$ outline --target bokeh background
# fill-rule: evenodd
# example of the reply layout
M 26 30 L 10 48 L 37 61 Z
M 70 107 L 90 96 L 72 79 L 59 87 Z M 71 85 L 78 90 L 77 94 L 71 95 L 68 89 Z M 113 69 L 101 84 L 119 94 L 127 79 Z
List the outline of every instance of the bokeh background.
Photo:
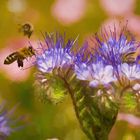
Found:
M 113 25 L 119 26 L 119 23 L 128 21 L 128 29 L 140 40 L 140 0 L 41 0 L 37 1 L 33 0 L 1 0 L 0 3 L 0 102 L 6 101 L 6 107 L 9 109 L 18 104 L 17 108 L 13 115 L 13 120 L 20 116 L 24 116 L 22 120 L 16 124 L 23 127 L 23 128 L 9 136 L 8 140 L 46 140 L 50 138 L 57 138 L 60 140 L 88 140 L 81 130 L 75 116 L 71 101 L 68 95 L 63 102 L 56 105 L 49 104 L 49 103 L 45 104 L 38 101 L 34 94 L 35 90 L 33 85 L 35 80 L 34 74 L 36 69 L 32 67 L 22 70 L 18 68 L 16 63 L 9 65 L 4 65 L 3 63 L 6 56 L 13 51 L 28 45 L 30 41 L 36 48 L 38 45 L 38 40 L 42 40 L 41 32 L 53 32 L 57 31 L 62 32 L 66 32 L 67 36 L 75 38 L 79 34 L 79 44 L 81 44 L 93 34 L 99 31 L 102 26 L 106 26 L 108 28 L 112 28 Z M 118 119 L 110 134 L 110 140 L 140 140 L 140 119 L 133 116 L 129 116 L 125 114 L 119 114 Z M 33 24 L 34 28 L 34 33 L 30 40 L 22 34 L 18 32 L 19 26 L 25 22 L 29 22 Z

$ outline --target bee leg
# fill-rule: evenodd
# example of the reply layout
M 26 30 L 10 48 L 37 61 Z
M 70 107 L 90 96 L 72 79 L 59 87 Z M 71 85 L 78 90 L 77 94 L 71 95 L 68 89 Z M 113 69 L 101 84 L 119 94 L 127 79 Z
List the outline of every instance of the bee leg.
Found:
M 23 67 L 23 60 L 19 59 L 17 59 L 18 68 L 19 67 Z
M 30 38 L 33 32 L 31 31 L 27 34 L 28 36 L 28 38 Z

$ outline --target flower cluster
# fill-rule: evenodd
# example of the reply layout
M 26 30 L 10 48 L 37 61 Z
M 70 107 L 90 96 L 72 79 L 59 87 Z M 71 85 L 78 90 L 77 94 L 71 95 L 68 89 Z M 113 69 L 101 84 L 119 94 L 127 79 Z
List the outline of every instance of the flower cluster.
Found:
M 60 35 L 58 35 L 54 36 L 54 34 L 50 36 L 47 33 L 45 41 L 47 46 L 47 49 L 43 50 L 43 53 L 37 56 L 37 61 L 36 61 L 38 69 L 43 73 L 51 73 L 55 69 L 59 69 L 65 67 L 65 68 L 70 66 L 71 64 L 73 67 L 73 69 L 77 79 L 84 81 L 88 81 L 90 87 L 98 88 L 99 87 L 107 87 L 113 83 L 118 84 L 118 83 L 123 86 L 126 86 L 135 87 L 134 89 L 138 89 L 136 87 L 139 87 L 140 82 L 140 65 L 138 62 L 139 56 L 136 56 L 137 49 L 139 48 L 139 42 L 135 41 L 134 37 L 130 35 L 131 36 L 125 35 L 125 33 L 123 29 L 119 36 L 115 35 L 114 35 L 116 31 L 112 31 L 114 34 L 109 34 L 105 33 L 104 35 L 101 35 L 105 38 L 99 38 L 97 34 L 95 35 L 96 43 L 96 48 L 94 48 L 94 53 L 88 53 L 91 55 L 86 55 L 86 51 L 88 47 L 88 43 L 85 43 L 83 47 L 75 54 L 72 52 L 72 48 L 74 44 L 74 40 L 68 40 L 66 44 L 64 41 L 64 37 Z
M 139 62 L 140 56 L 136 55 L 139 48 L 139 43 L 134 40 L 133 36 L 127 36 L 123 30 L 118 36 L 116 30 L 110 31 L 110 35 L 106 33 L 101 35 L 102 39 L 96 34 L 94 38 L 96 41 L 93 49 L 89 49 L 88 43 L 84 43 L 83 47 L 74 49 L 75 40 L 68 40 L 66 43 L 63 36 L 59 35 L 46 35 L 45 41 L 47 48 L 42 49 L 42 53 L 36 56 L 36 61 L 37 67 L 39 71 L 36 75 L 37 90 L 42 96 L 41 100 L 45 98 L 46 99 L 54 103 L 60 102 L 68 93 L 72 100 L 76 114 L 82 129 L 91 140 L 96 138 L 98 139 L 102 139 L 101 136 L 106 138 L 105 132 L 107 136 L 115 122 L 119 109 L 122 104 L 129 104 L 127 108 L 136 109 L 140 98 L 135 97 L 140 95 L 140 66 Z M 121 96 L 123 95 L 129 95 L 127 96 Z M 126 109 L 127 106 L 124 105 Z
M 53 69 L 57 68 L 61 68 L 65 65 L 68 66 L 66 65 L 71 65 L 73 62 L 73 56 L 71 52 L 70 51 L 73 45 L 74 41 L 68 40 L 68 41 L 65 45 L 64 38 L 64 37 L 60 35 L 58 35 L 54 36 L 54 34 L 48 35 L 50 34 L 46 34 L 46 39 L 45 39 L 47 47 L 46 48 L 48 49 L 44 49 L 42 54 L 41 55 L 37 55 L 37 65 L 39 70 L 46 73 L 51 73 Z
M 139 56 L 135 55 L 138 49 L 140 44 L 134 40 L 133 36 L 128 37 L 122 32 L 119 37 L 120 38 L 116 38 L 116 36 L 110 35 L 106 35 L 106 40 L 102 39 L 101 39 L 96 35 L 95 37 L 97 42 L 97 46 L 94 55 L 91 57 L 94 57 L 94 61 L 90 64 L 86 63 L 79 63 L 75 65 L 75 71 L 78 79 L 82 80 L 86 80 L 89 81 L 89 85 L 93 87 L 97 87 L 101 85 L 105 86 L 112 83 L 119 83 L 124 86 L 126 81 L 129 83 L 129 86 L 133 86 L 137 83 L 138 84 L 140 80 L 140 65 L 137 60 L 138 60 Z

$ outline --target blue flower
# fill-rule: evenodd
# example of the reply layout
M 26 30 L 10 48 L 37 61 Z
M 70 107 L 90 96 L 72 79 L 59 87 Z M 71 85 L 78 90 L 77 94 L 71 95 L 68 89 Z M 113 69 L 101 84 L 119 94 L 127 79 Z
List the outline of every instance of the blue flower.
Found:
M 119 75 L 121 76 L 124 76 L 131 81 L 139 79 L 140 81 L 140 65 L 136 64 L 131 65 L 126 63 L 124 63 L 118 66 Z
M 113 72 L 113 67 L 110 65 L 104 65 L 101 63 L 97 64 L 92 64 L 92 66 L 94 73 L 94 77 L 93 79 L 90 83 L 91 86 L 95 87 L 99 85 L 106 85 L 112 82 L 116 81 L 116 79 Z
M 139 79 L 140 75 L 140 71 L 138 63 L 139 59 L 139 57 L 136 58 L 132 56 L 136 53 L 136 52 L 140 44 L 132 37 L 134 36 L 126 36 L 124 31 L 123 29 L 120 33 L 118 37 L 115 29 L 114 31 L 110 31 L 110 34 L 106 32 L 103 35 L 103 31 L 100 38 L 96 33 L 95 39 L 97 40 L 96 48 L 94 48 L 94 53 L 95 54 L 91 55 L 90 60 L 88 56 L 86 60 L 87 61 L 82 61 L 84 56 L 83 52 L 78 54 L 76 58 L 75 71 L 77 78 L 81 80 L 85 80 L 89 81 L 89 85 L 95 87 L 96 87 L 100 85 L 106 85 L 112 82 L 119 81 L 119 79 L 121 75 L 125 75 L 129 80 L 135 79 Z M 85 51 L 86 47 L 81 48 Z
M 83 46 L 78 50 L 76 50 L 77 52 L 75 56 L 75 63 L 90 63 L 92 61 L 93 57 L 92 53 L 88 50 L 88 46 L 89 48 L 88 43 L 89 42 L 85 42 Z
M 132 36 L 131 35 L 129 40 L 128 37 L 124 35 L 124 33 L 122 32 L 119 37 L 119 39 L 116 38 L 116 36 L 110 35 L 106 41 L 99 39 L 98 35 L 97 37 L 96 35 L 96 39 L 97 41 L 99 46 L 98 46 L 97 50 L 96 55 L 99 55 L 103 59 L 106 64 L 109 64 L 114 66 L 112 67 L 117 67 L 117 65 L 121 64 L 124 60 L 127 55 L 128 58 L 128 54 L 135 53 L 138 47 L 139 47 L 139 43 L 136 42 Z
M 89 66 L 85 63 L 79 63 L 79 65 L 75 65 L 75 71 L 77 78 L 77 79 L 91 81 L 89 80 L 93 79 L 93 72 L 90 66 Z
M 74 44 L 74 41 L 72 40 L 68 40 L 66 44 L 64 41 L 64 37 L 60 36 L 62 35 L 56 35 L 54 38 L 54 35 L 50 35 L 50 37 L 47 33 L 45 41 L 48 48 L 44 50 L 43 49 L 43 53 L 39 55 L 37 55 L 37 59 L 36 60 L 37 66 L 40 71 L 44 73 L 51 73 L 54 68 L 62 68 L 64 66 L 69 66 L 73 63 L 73 59 L 74 55 L 72 54 L 71 49 Z
M 18 128 L 13 128 L 13 125 L 15 125 L 15 121 L 11 119 L 11 116 L 14 110 L 15 110 L 15 106 L 12 110 L 8 111 L 3 109 L 3 105 L 1 105 L 0 110 L 0 134 L 5 137 L 9 136 L 9 135 L 13 132 Z
M 100 85 L 104 85 L 105 86 L 111 83 L 112 82 L 116 81 L 115 75 L 114 75 L 113 71 L 113 67 L 111 65 L 107 65 L 103 64 L 103 62 L 101 61 L 96 62 L 98 63 L 92 63 L 91 65 L 87 65 L 84 63 L 80 63 L 79 65 L 75 65 L 75 71 L 77 78 L 77 79 L 89 81 L 89 85 L 92 87 L 96 87 Z

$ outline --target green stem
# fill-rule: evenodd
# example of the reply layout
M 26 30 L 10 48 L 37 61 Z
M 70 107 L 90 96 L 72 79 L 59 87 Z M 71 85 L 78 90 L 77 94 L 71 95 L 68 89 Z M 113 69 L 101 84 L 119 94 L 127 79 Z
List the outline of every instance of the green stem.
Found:
M 61 77 L 61 78 L 64 82 L 69 93 L 71 97 L 75 112 L 77 118 L 80 124 L 80 126 L 83 131 L 88 137 L 89 139 L 94 140 L 94 137 L 90 135 L 90 133 L 84 128 L 83 123 L 80 117 L 78 109 L 74 95 L 74 93 L 72 89 L 70 87 L 68 83 L 65 78 Z
M 90 140 L 108 140 L 108 135 L 110 131 L 116 120 L 117 112 L 118 111 L 114 110 L 116 108 L 113 108 L 113 103 L 111 106 L 111 102 L 107 102 L 110 103 L 111 107 L 109 111 L 113 112 L 110 114 L 112 115 L 104 113 L 104 109 L 107 111 L 108 108 L 104 108 L 106 106 L 102 106 L 102 104 L 101 100 L 95 97 L 95 98 L 88 94 L 86 93 L 92 93 L 93 95 L 93 88 L 92 91 L 88 91 L 85 87 L 81 87 L 83 85 L 78 85 L 78 83 L 73 85 L 72 83 L 76 83 L 78 81 L 73 81 L 69 83 L 66 78 L 60 75 L 58 75 L 64 82 L 65 86 L 67 89 L 70 96 L 71 97 L 75 112 L 77 118 L 79 122 L 80 126 L 83 131 L 87 136 Z M 99 108 L 102 107 L 102 108 L 103 109 Z M 81 88 L 79 89 L 80 86 Z

